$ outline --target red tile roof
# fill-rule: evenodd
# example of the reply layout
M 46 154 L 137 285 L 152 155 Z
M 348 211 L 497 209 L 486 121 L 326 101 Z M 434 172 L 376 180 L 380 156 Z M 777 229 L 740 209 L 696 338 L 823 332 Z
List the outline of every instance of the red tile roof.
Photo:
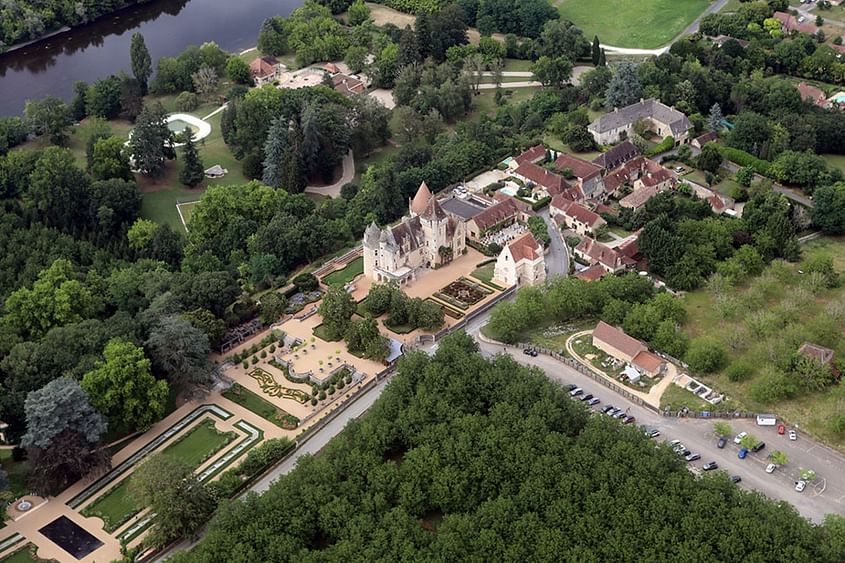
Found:
M 597 214 L 585 207 L 579 204 L 567 199 L 560 195 L 552 199 L 551 206 L 561 211 L 566 216 L 571 217 L 581 223 L 594 228 L 599 223 L 604 223 L 604 220 Z
M 635 191 L 621 199 L 619 203 L 621 207 L 628 207 L 636 210 L 643 206 L 647 201 L 659 193 L 659 188 L 655 185 L 651 186 L 647 186 Z
M 640 353 L 648 350 L 646 345 L 640 341 L 628 335 L 623 331 L 600 320 L 592 334 L 594 340 L 598 340 L 633 358 L 634 358 Z
M 529 162 L 521 164 L 515 171 L 515 174 L 521 176 L 534 183 L 540 186 L 553 189 L 558 193 L 568 186 L 563 177 L 557 175 L 549 171 L 544 168 Z
M 584 237 L 576 247 L 577 252 L 586 256 L 590 259 L 593 264 L 597 263 L 612 271 L 616 271 L 631 261 L 626 259 L 617 251 L 589 237 Z
M 648 187 L 657 185 L 671 179 L 675 179 L 675 174 L 665 168 L 661 168 L 655 172 L 649 172 L 642 176 L 640 180 L 644 186 Z
M 268 56 L 262 56 L 255 59 L 249 64 L 251 75 L 254 77 L 264 77 L 275 73 L 278 62 L 275 58 Z
M 575 276 L 578 280 L 579 279 L 586 281 L 596 281 L 600 279 L 607 274 L 606 270 L 600 266 L 601 265 L 596 264 L 576 273 Z
M 631 363 L 635 366 L 640 368 L 649 373 L 656 373 L 665 362 L 662 358 L 648 351 L 641 351 L 632 358 Z
M 717 140 L 718 136 L 714 131 L 710 131 L 694 139 L 694 140 L 699 146 L 703 147 L 706 143 Z
M 788 13 L 779 11 L 775 11 L 773 17 L 781 21 L 783 29 L 789 32 L 796 31 L 813 35 L 817 33 L 820 28 L 819 28 L 812 23 L 799 23 L 796 17 Z
M 513 199 L 507 199 L 496 204 L 486 209 L 471 219 L 473 220 L 480 231 L 486 230 L 506 220 L 517 217 L 520 211 Z
M 571 155 L 565 154 L 561 154 L 554 162 L 556 168 L 561 171 L 566 169 L 570 169 L 575 177 L 584 180 L 591 178 L 601 173 L 602 167 Z
M 802 100 L 809 101 L 820 107 L 828 107 L 830 104 L 827 99 L 824 92 L 820 89 L 801 81 L 796 87 L 800 94 Z
M 332 82 L 335 90 L 340 92 L 348 97 L 364 92 L 366 88 L 362 81 L 356 78 L 342 74 L 337 74 L 332 77 Z
M 507 245 L 516 264 L 523 260 L 528 260 L 532 261 L 537 259 L 543 255 L 542 247 L 534 237 L 532 233 L 528 232 L 518 238 L 512 241 Z
M 546 157 L 546 149 L 541 143 L 528 149 L 513 159 L 520 165 L 526 163 L 536 163 Z
M 832 359 L 834 354 L 834 350 L 807 342 L 805 342 L 799 349 L 799 353 L 814 359 L 823 364 L 829 363 Z

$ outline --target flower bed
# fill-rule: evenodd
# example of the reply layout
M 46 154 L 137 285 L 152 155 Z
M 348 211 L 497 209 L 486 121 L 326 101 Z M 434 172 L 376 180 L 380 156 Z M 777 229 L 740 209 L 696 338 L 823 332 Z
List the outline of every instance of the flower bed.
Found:
M 256 369 L 248 374 L 257 381 L 262 391 L 272 397 L 279 397 L 294 400 L 302 404 L 308 403 L 311 397 L 306 393 L 302 391 L 285 387 L 276 382 L 272 375 L 261 369 Z
M 436 300 L 431 298 L 427 298 L 426 301 L 430 302 L 436 305 L 442 309 L 445 315 L 451 317 L 449 318 L 458 319 L 463 318 L 464 314 L 461 312 L 447 305 Z

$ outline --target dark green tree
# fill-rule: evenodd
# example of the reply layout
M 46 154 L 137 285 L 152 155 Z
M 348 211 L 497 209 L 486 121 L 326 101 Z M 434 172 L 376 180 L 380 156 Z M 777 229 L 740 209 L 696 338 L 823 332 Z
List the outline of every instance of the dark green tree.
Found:
M 194 187 L 200 183 L 204 177 L 204 166 L 192 138 L 193 134 L 190 128 L 186 127 L 183 133 L 184 142 L 183 151 L 183 167 L 180 173 L 179 179 L 182 184 L 190 187 Z
M 133 75 L 141 87 L 142 95 L 147 93 L 149 79 L 152 73 L 152 65 L 151 58 L 142 34 L 137 32 L 132 34 L 130 49 L 131 67 Z
M 287 149 L 289 132 L 289 127 L 288 122 L 282 117 L 274 119 L 268 133 L 263 152 L 264 156 L 263 167 L 262 182 L 266 185 L 275 188 L 287 187 L 283 184 L 283 168 L 284 164 L 283 159 Z
M 594 66 L 599 66 L 599 62 L 601 53 L 600 41 L 597 35 L 595 35 L 592 43 L 591 52 L 591 58 Z
M 172 134 L 166 122 L 167 115 L 163 107 L 159 102 L 151 105 L 145 106 L 138 118 L 130 139 L 130 147 L 135 166 L 139 170 L 144 174 L 157 178 L 163 174 L 167 155 L 167 151 L 171 144 Z

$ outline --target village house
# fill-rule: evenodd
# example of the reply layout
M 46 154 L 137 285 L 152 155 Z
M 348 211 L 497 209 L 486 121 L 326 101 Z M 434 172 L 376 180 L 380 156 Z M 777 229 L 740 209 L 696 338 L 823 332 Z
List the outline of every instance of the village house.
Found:
M 519 155 L 510 160 L 508 165 L 511 170 L 515 170 L 520 166 L 527 163 L 534 164 L 541 164 L 548 158 L 548 150 L 541 143 L 528 149 Z
M 606 221 L 597 214 L 584 206 L 567 199 L 561 195 L 557 195 L 552 200 L 550 204 L 550 215 L 561 225 L 565 228 L 572 230 L 583 236 L 596 234 L 597 230 L 606 225 Z
M 543 246 L 528 232 L 508 243 L 502 250 L 496 262 L 494 270 L 493 280 L 508 287 L 513 285 L 524 286 L 531 286 L 544 283 L 546 279 L 544 252 Z
M 530 162 L 526 162 L 518 166 L 513 172 L 513 176 L 520 179 L 527 184 L 532 184 L 545 189 L 552 196 L 562 192 L 566 188 L 570 187 L 563 177 L 557 175 L 542 167 Z
M 692 140 L 690 144 L 694 147 L 700 149 L 707 143 L 716 141 L 718 139 L 718 135 L 714 131 L 709 131 Z
M 799 22 L 797 17 L 789 13 L 779 11 L 775 11 L 772 17 L 780 21 L 782 31 L 787 34 L 796 33 L 806 33 L 812 35 L 816 35 L 821 28 L 817 27 L 814 23 L 806 22 Z
M 650 199 L 658 194 L 661 190 L 659 186 L 653 185 L 636 190 L 619 200 L 620 207 L 624 208 L 628 208 L 636 211 L 643 207 Z
M 364 93 L 366 90 L 366 86 L 361 80 L 356 77 L 339 73 L 332 75 L 332 83 L 335 90 L 347 97 L 352 97 L 356 95 Z
M 672 107 L 667 106 L 654 98 L 650 98 L 603 115 L 588 125 L 588 130 L 593 136 L 597 144 L 602 145 L 611 144 L 632 135 L 634 124 L 638 121 L 644 121 L 650 129 L 658 136 L 664 138 L 670 135 L 674 138 L 676 145 L 686 142 L 692 125 L 686 115 Z
M 253 60 L 249 66 L 251 75 L 254 81 L 256 86 L 260 87 L 266 84 L 272 83 L 280 79 L 286 67 L 271 56 L 261 56 Z
M 487 234 L 501 229 L 516 222 L 526 222 L 528 217 L 524 207 L 520 206 L 518 201 L 513 198 L 507 198 L 484 210 L 467 221 L 466 228 L 467 236 L 475 240 L 479 240 Z
M 608 273 L 614 273 L 619 272 L 635 264 L 635 261 L 620 253 L 612 248 L 589 237 L 583 237 L 574 250 L 575 256 L 587 264 L 591 266 L 598 264 Z
M 579 187 L 588 199 L 595 197 L 598 195 L 603 195 L 604 188 L 602 180 L 602 169 L 600 166 L 568 154 L 561 154 L 554 162 L 556 168 L 565 178 Z
M 820 89 L 806 83 L 807 82 L 801 81 L 796 87 L 800 94 L 802 100 L 812 103 L 819 107 L 827 109 L 831 107 L 832 103 L 827 98 L 824 92 Z
M 630 140 L 625 140 L 611 148 L 607 151 L 594 158 L 591 162 L 607 171 L 614 169 L 641 155 L 641 151 Z
M 653 192 L 650 197 L 660 191 L 674 187 L 677 182 L 677 174 L 654 161 L 642 156 L 638 156 L 609 173 L 603 178 L 606 195 L 621 195 L 620 188 L 625 185 L 631 186 L 635 191 L 646 188 L 653 188 Z
M 636 369 L 639 373 L 653 377 L 663 374 L 666 368 L 666 362 L 658 356 L 648 351 L 648 347 L 641 341 L 628 335 L 623 331 L 600 320 L 592 334 L 592 342 L 593 346 L 613 357 L 626 362 Z
M 578 272 L 573 276 L 577 279 L 590 282 L 597 281 L 609 273 L 601 266 L 596 264 Z
M 428 188 L 424 181 L 409 206 L 410 215 L 403 217 L 399 224 L 381 230 L 374 222 L 366 229 L 363 242 L 364 274 L 369 278 L 379 282 L 395 282 L 401 286 L 416 278 L 417 271 L 422 268 L 435 268 L 464 253 L 466 249 L 466 224 L 448 215 Z

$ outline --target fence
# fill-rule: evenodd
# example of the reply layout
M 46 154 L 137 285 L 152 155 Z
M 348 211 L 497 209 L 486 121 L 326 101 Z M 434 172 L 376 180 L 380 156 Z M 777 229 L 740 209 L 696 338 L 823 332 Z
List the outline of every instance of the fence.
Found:
M 572 358 L 564 356 L 552 350 L 547 349 L 524 343 L 518 344 L 522 349 L 530 348 L 549 356 L 575 369 L 581 373 L 635 403 L 665 417 L 690 418 L 719 418 L 723 419 L 756 418 L 757 413 L 741 412 L 701 411 L 693 411 L 686 409 L 678 411 L 662 410 L 649 403 L 618 384 L 594 372 L 593 370 Z

